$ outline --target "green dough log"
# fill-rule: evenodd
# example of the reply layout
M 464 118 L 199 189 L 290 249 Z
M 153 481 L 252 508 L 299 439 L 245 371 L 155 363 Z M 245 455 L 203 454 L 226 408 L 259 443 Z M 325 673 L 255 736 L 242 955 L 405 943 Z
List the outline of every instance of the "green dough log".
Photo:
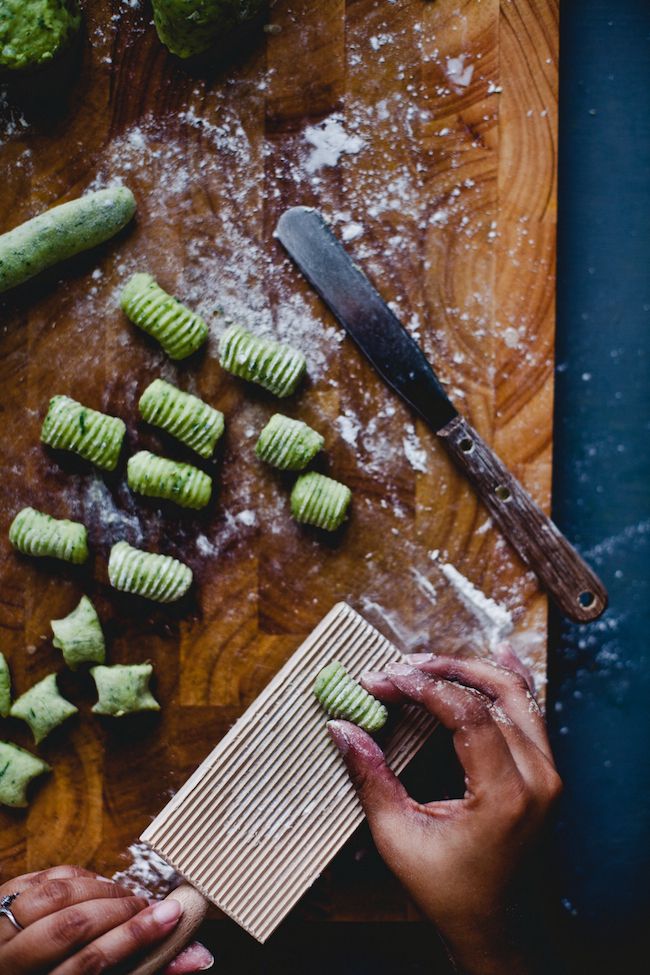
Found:
M 172 359 L 181 360 L 194 353 L 206 341 L 208 334 L 208 327 L 203 319 L 162 289 L 150 274 L 138 273 L 132 276 L 124 287 L 120 299 L 121 307 L 131 322 L 158 341 L 164 350 Z
M 56 519 L 31 507 L 26 507 L 16 515 L 9 529 L 9 539 L 13 547 L 24 554 L 37 557 L 49 557 L 56 558 L 76 564 L 83 564 L 88 557 L 87 530 L 83 524 L 64 519 Z
M 52 770 L 48 764 L 29 752 L 11 743 L 0 741 L 0 805 L 17 808 L 28 806 L 27 793 L 28 786 L 33 779 Z
M 171 501 L 185 508 L 200 509 L 206 506 L 210 500 L 212 489 L 212 479 L 202 471 L 192 465 L 167 459 L 146 451 L 140 451 L 129 459 L 127 467 L 127 478 L 129 486 L 133 491 L 148 497 L 159 498 Z
M 72 671 L 77 670 L 79 666 L 86 663 L 103 664 L 105 659 L 105 643 L 100 621 L 91 600 L 83 595 L 78 605 L 69 615 L 61 619 L 51 621 L 51 626 L 54 634 L 53 645 L 62 651 L 65 663 Z
M 344 520 L 351 498 L 351 492 L 348 487 L 335 480 L 315 472 L 310 472 L 299 477 L 291 493 L 291 509 L 293 517 L 299 522 L 330 531 L 338 529 Z
M 11 679 L 8 664 L 3 653 L 0 652 L 0 717 L 6 717 L 9 713 L 11 705 Z
M 119 418 L 110 416 L 87 407 L 64 395 L 56 395 L 50 401 L 49 408 L 41 429 L 41 441 L 51 447 L 74 452 L 101 468 L 111 471 L 116 468 L 126 430 L 124 422 Z
M 77 0 L 0 0 L 0 67 L 12 71 L 21 71 L 47 64 L 66 48 L 80 29 L 81 15 Z
M 384 705 L 366 691 L 357 681 L 353 679 L 339 662 L 334 661 L 321 670 L 316 679 L 313 690 L 315 695 L 322 706 L 333 718 L 343 718 L 355 723 L 368 732 L 378 731 L 387 721 L 387 711 Z
M 162 603 L 169 603 L 180 599 L 188 590 L 192 582 L 192 571 L 188 566 L 172 557 L 139 550 L 122 541 L 112 546 L 109 558 L 108 573 L 110 582 L 116 589 L 141 596 Z
M 20 284 L 48 268 L 81 252 L 96 246 L 113 236 L 131 220 L 136 206 L 133 194 L 124 185 L 91 193 L 48 210 L 0 236 L 0 293 Z
M 151 664 L 98 666 L 90 670 L 96 684 L 99 699 L 91 710 L 97 714 L 118 717 L 128 714 L 146 711 L 160 711 L 160 706 L 149 689 L 149 683 L 153 669 Z
M 269 339 L 253 335 L 237 325 L 231 325 L 221 336 L 219 347 L 219 356 L 222 367 L 229 372 L 248 381 L 256 383 L 281 398 L 291 395 L 296 389 L 306 370 L 306 361 L 303 354 L 290 346 L 279 343 Z
M 304 422 L 292 419 L 281 414 L 274 414 L 260 434 L 255 449 L 256 455 L 262 460 L 279 469 L 298 471 L 304 469 L 322 448 L 324 443 L 324 438 Z
M 204 52 L 214 45 L 219 38 L 239 24 L 255 16 L 266 6 L 267 0 L 152 0 L 156 30 L 161 41 L 173 53 L 182 58 L 187 58 Z
M 50 674 L 14 701 L 10 711 L 11 717 L 22 719 L 28 724 L 32 732 L 36 744 L 40 743 L 57 727 L 79 710 L 59 693 L 55 674 Z
M 159 427 L 182 442 L 205 458 L 212 458 L 217 442 L 224 432 L 224 414 L 213 408 L 196 396 L 182 391 L 164 380 L 156 379 L 143 392 L 139 401 L 139 408 L 141 415 L 146 422 Z

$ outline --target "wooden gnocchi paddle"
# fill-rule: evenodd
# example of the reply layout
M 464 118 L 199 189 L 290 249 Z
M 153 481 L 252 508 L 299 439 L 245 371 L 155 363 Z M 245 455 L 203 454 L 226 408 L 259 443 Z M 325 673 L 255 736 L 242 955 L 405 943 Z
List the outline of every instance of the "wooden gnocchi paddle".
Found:
M 335 658 L 353 675 L 400 659 L 399 651 L 346 603 L 339 603 L 333 608 L 140 837 L 188 881 L 168 895 L 182 902 L 185 911 L 175 932 L 137 967 L 132 975 L 151 975 L 175 957 L 192 937 L 204 917 L 210 901 L 231 917 L 263 944 L 362 821 L 363 812 L 338 752 L 327 734 L 325 714 L 312 693 L 315 676 Z M 395 724 L 387 725 L 386 754 L 391 767 L 399 774 L 436 727 L 431 715 L 415 707 L 404 708 Z

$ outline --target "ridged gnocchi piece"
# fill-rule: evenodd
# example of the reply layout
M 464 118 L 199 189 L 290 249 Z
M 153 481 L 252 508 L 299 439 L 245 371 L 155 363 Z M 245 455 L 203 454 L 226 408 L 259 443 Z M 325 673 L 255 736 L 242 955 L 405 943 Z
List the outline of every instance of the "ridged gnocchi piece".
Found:
M 316 472 L 310 472 L 299 477 L 291 492 L 291 509 L 293 517 L 299 522 L 330 531 L 338 529 L 343 522 L 352 496 L 349 488 L 338 481 Z
M 49 515 L 27 506 L 16 515 L 9 529 L 9 539 L 13 547 L 25 555 L 56 558 L 76 564 L 83 564 L 88 558 L 87 530 L 83 524 L 65 519 L 56 519 Z
M 340 662 L 333 661 L 320 671 L 314 684 L 313 691 L 319 702 L 331 717 L 349 720 L 369 732 L 374 732 L 382 728 L 387 719 L 387 711 L 384 705 L 370 694 L 353 678 L 349 674 Z
M 116 469 L 126 430 L 125 423 L 119 418 L 111 416 L 87 407 L 65 395 L 57 395 L 51 398 L 48 411 L 41 429 L 41 441 L 54 448 L 71 451 L 101 468 L 110 471 Z
M 105 641 L 99 618 L 91 600 L 84 595 L 75 609 L 64 618 L 50 621 L 54 636 L 53 645 L 62 651 L 65 663 L 72 671 L 77 670 L 80 665 L 88 663 L 103 664 L 105 659 Z
M 209 502 L 212 491 L 212 479 L 201 470 L 191 465 L 161 457 L 148 451 L 140 451 L 129 459 L 127 467 L 127 481 L 131 490 L 144 496 L 163 499 L 173 502 L 184 508 L 197 509 L 204 508 Z
M 98 666 L 92 668 L 91 672 L 97 688 L 98 700 L 92 709 L 93 713 L 107 716 L 120 717 L 127 714 L 145 711 L 160 711 L 160 706 L 148 687 L 153 669 L 151 664 L 146 664 L 126 665 Z
M 27 790 L 30 783 L 40 775 L 51 772 L 51 767 L 38 757 L 10 742 L 0 741 L 0 804 L 13 808 L 23 808 L 28 805 Z
M 79 710 L 59 693 L 55 674 L 50 674 L 15 700 L 10 710 L 10 716 L 21 719 L 27 723 L 31 730 L 36 744 L 40 743 L 57 727 Z
M 182 391 L 171 384 L 161 379 L 155 379 L 143 392 L 139 401 L 139 411 L 145 421 L 166 431 L 205 458 L 212 458 L 217 443 L 224 431 L 224 417 L 222 413 L 210 406 L 198 397 Z
M 121 541 L 112 546 L 109 558 L 108 573 L 111 584 L 118 590 L 134 594 L 162 603 L 170 603 L 178 600 L 186 593 L 192 583 L 193 575 L 190 567 L 170 556 L 147 552 L 130 546 L 127 542 Z
M 9 667 L 4 654 L 0 651 L 0 717 L 6 717 L 9 713 L 11 705 L 11 680 Z
M 287 397 L 295 391 L 306 370 L 306 361 L 303 354 L 290 346 L 265 338 L 256 336 L 237 325 L 231 325 L 221 336 L 219 347 L 219 356 L 222 367 L 232 374 L 261 386 L 280 398 Z
M 161 288 L 149 273 L 135 273 L 129 280 L 123 290 L 120 299 L 121 306 L 131 322 L 158 341 L 164 350 L 172 359 L 181 360 L 196 352 L 208 337 L 208 327 L 203 319 Z
M 281 414 L 274 414 L 260 433 L 255 449 L 256 455 L 262 460 L 278 469 L 299 471 L 304 469 L 324 445 L 324 437 L 302 421 L 293 419 Z

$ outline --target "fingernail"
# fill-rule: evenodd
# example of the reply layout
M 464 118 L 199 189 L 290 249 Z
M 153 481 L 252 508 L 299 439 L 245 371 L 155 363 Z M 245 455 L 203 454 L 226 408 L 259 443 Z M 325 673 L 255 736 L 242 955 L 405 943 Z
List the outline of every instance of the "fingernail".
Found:
M 328 731 L 342 755 L 345 755 L 349 749 L 351 743 L 344 726 L 337 721 L 330 721 L 326 723 Z
M 96 880 L 104 883 L 114 885 L 115 881 L 100 875 L 96 875 Z
M 429 652 L 420 652 L 422 653 L 405 654 L 404 659 L 416 665 L 423 662 L 429 662 L 436 659 L 436 654 Z
M 158 904 L 153 908 L 152 915 L 157 924 L 164 925 L 168 925 L 176 921 L 180 918 L 182 911 L 182 906 L 178 900 L 174 899 L 166 899 Z
M 363 671 L 360 675 L 360 680 L 369 680 L 374 681 L 383 679 L 386 677 L 382 671 L 366 670 L 368 671 Z
M 391 662 L 386 667 L 386 672 L 390 674 L 408 676 L 413 674 L 414 670 L 412 666 L 398 662 Z

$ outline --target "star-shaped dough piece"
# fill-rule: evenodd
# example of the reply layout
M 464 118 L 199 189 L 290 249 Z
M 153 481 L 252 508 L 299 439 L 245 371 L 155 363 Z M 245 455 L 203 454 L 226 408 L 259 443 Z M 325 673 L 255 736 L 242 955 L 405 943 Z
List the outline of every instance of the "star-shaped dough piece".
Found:
M 11 705 L 11 684 L 9 668 L 6 659 L 0 651 L 0 717 L 6 717 L 9 713 Z
M 96 611 L 90 599 L 84 595 L 75 609 L 63 619 L 50 621 L 54 634 L 53 645 L 62 650 L 65 663 L 73 671 L 84 663 L 103 664 L 105 659 L 105 642 L 100 622 Z
M 149 683 L 153 669 L 152 664 L 97 666 L 90 669 L 97 687 L 98 700 L 92 709 L 93 713 L 117 717 L 143 711 L 159 711 L 160 706 L 149 689 Z
M 11 743 L 0 741 L 0 805 L 18 808 L 28 806 L 27 789 L 30 782 L 41 774 L 52 771 L 49 765 L 29 752 Z
M 14 702 L 10 710 L 10 715 L 24 720 L 30 726 L 36 745 L 44 740 L 53 730 L 79 710 L 59 693 L 55 674 L 50 674 L 27 691 Z

